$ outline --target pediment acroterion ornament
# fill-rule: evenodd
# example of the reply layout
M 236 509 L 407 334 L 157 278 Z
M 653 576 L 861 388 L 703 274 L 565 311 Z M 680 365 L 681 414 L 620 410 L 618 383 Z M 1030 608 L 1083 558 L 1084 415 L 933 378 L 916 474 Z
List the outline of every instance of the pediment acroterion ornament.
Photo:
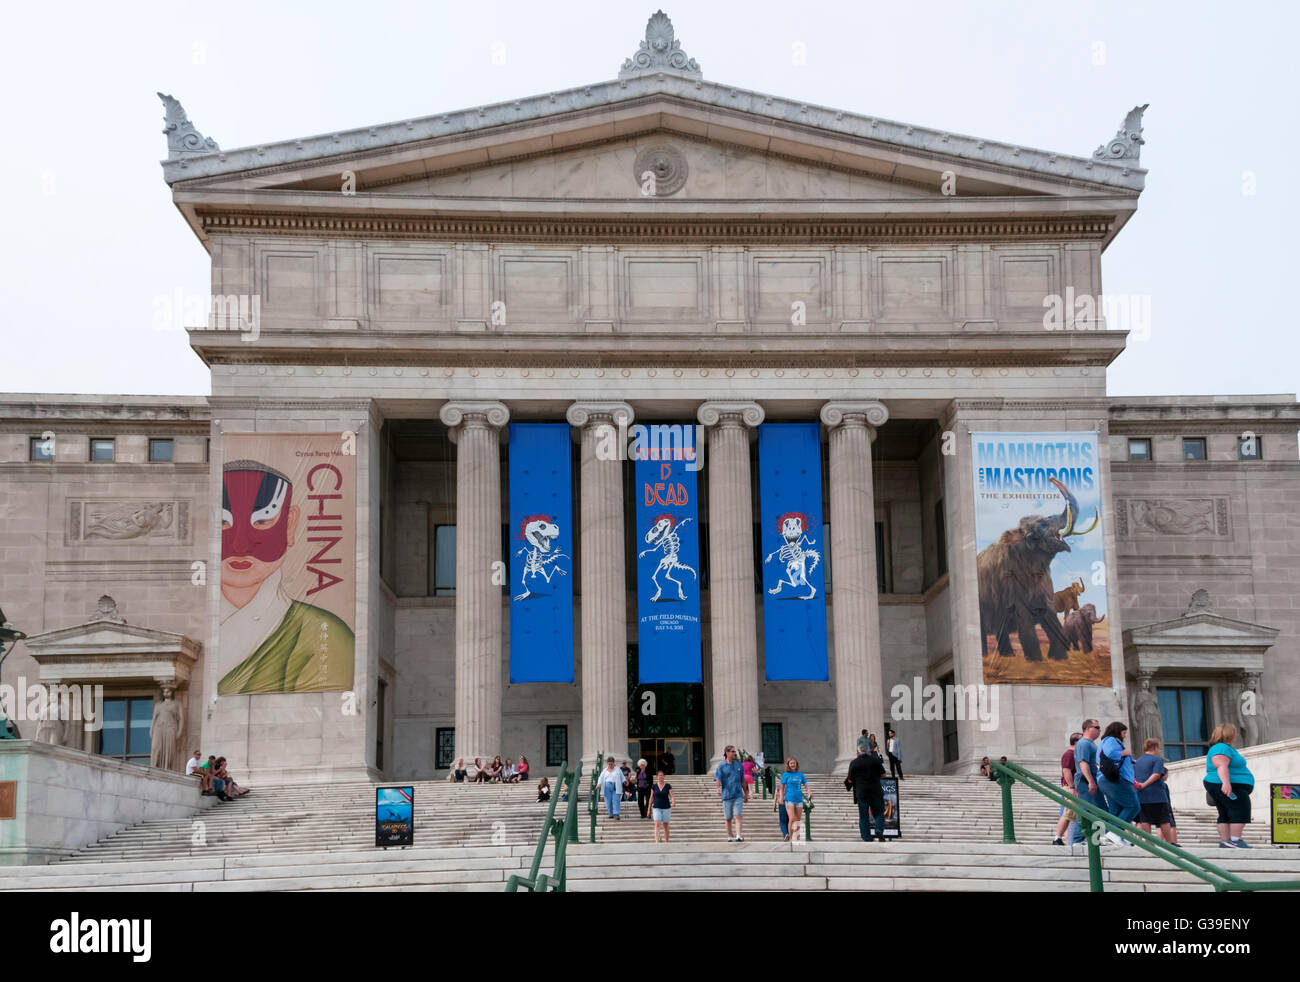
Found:
M 624 62 L 619 74 L 620 79 L 654 72 L 667 71 L 696 78 L 702 78 L 702 71 L 694 59 L 687 56 L 676 39 L 672 21 L 659 9 L 648 21 L 644 40 L 640 43 L 638 51 Z
M 1149 103 L 1133 108 L 1127 115 L 1123 125 L 1112 140 L 1101 145 L 1093 154 L 1094 158 L 1110 160 L 1132 159 L 1136 163 L 1140 157 L 1140 147 L 1146 142 L 1142 137 L 1142 116 Z
M 170 95 L 157 92 L 165 107 L 165 126 L 162 132 L 167 136 L 168 142 L 169 159 L 185 156 L 206 154 L 219 151 L 219 146 L 212 138 L 203 136 L 189 120 L 181 103 Z

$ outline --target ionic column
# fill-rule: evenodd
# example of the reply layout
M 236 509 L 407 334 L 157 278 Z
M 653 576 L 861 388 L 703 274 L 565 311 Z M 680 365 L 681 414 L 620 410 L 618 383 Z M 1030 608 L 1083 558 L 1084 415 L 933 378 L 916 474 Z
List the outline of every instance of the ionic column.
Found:
M 499 582 L 494 583 L 493 566 L 501 560 L 500 430 L 509 420 L 509 410 L 503 403 L 488 401 L 447 402 L 440 410 L 440 420 L 449 427 L 451 440 L 457 445 L 455 691 L 455 756 L 470 761 L 477 757 L 489 759 L 502 751 L 502 596 Z
M 618 427 L 630 425 L 635 415 L 627 403 L 582 402 L 571 404 L 566 415 L 568 422 L 579 429 L 580 449 L 581 680 L 582 690 L 582 762 L 584 773 L 591 769 L 599 753 L 612 754 L 621 761 L 627 754 L 628 731 L 627 648 L 623 470 Z
M 713 747 L 709 748 L 712 770 L 722 758 L 723 748 L 729 744 L 756 754 L 761 747 L 761 729 L 759 716 L 751 471 L 750 466 L 750 430 L 764 421 L 764 410 L 755 403 L 706 402 L 698 408 L 698 421 L 709 428 L 708 441 L 709 537 Z
M 826 403 L 821 409 L 821 421 L 828 428 L 830 464 L 830 553 L 834 565 L 831 602 L 834 635 L 837 753 L 834 768 L 837 773 L 844 771 L 856 754 L 856 741 L 863 728 L 879 733 L 882 749 L 886 739 L 876 569 L 872 447 L 876 428 L 886 421 L 889 411 L 878 401 Z

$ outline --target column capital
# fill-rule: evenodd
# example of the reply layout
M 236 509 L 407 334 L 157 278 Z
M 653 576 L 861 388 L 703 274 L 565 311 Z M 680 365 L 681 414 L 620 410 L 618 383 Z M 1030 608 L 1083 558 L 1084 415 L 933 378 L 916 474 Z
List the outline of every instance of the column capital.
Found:
M 865 425 L 874 434 L 874 429 L 884 424 L 890 416 L 887 407 L 879 401 L 838 401 L 825 403 L 820 410 L 820 421 L 830 429 L 845 425 Z
M 576 427 L 605 424 L 618 425 L 630 425 L 635 417 L 634 411 L 629 404 L 622 402 L 579 401 L 571 404 L 566 411 L 566 418 L 569 424 Z
M 754 402 L 732 402 L 711 401 L 700 404 L 697 413 L 698 422 L 706 426 L 727 425 L 743 425 L 755 428 L 765 420 L 765 412 L 761 406 Z
M 439 418 L 451 431 L 452 442 L 455 442 L 455 434 L 458 429 L 468 426 L 489 426 L 497 430 L 507 424 L 510 417 L 509 409 L 505 404 L 495 401 L 464 400 L 447 402 L 439 409 Z

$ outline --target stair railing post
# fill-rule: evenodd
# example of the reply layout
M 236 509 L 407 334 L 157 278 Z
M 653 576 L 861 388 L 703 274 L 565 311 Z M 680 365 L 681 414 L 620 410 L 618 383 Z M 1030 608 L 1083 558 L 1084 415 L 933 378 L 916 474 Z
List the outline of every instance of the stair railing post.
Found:
M 1104 825 L 1099 821 L 1092 821 L 1089 833 L 1086 838 L 1088 850 L 1088 857 L 1091 892 L 1100 893 L 1104 891 L 1102 874 L 1100 840 L 1104 832 Z
M 1012 801 L 1012 793 L 1011 789 L 1015 778 L 1008 772 L 1001 770 L 998 775 L 998 781 L 1002 788 L 1002 809 L 1003 843 L 1016 844 Z

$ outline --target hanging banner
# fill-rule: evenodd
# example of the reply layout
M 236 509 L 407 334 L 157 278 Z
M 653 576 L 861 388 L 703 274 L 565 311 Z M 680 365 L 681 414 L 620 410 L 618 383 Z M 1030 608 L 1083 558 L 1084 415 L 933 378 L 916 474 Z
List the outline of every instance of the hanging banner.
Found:
M 822 534 L 822 491 L 819 423 L 775 423 L 759 425 L 762 579 L 763 587 L 765 674 L 766 680 L 828 681 L 826 614 L 824 591 L 824 538 Z
M 980 621 L 985 683 L 1112 685 L 1104 555 L 1097 431 L 1074 432 L 975 432 L 971 433 Z
M 638 638 L 638 683 L 702 683 L 698 529 L 695 426 L 655 425 L 634 427 L 635 437 L 629 452 L 635 462 Z
M 510 544 L 510 683 L 574 682 L 571 441 L 569 424 L 513 423 L 509 425 L 509 491 L 512 538 Z
M 376 847 L 412 847 L 414 836 L 413 803 L 414 794 L 413 786 L 397 787 L 376 787 Z
M 230 433 L 223 434 L 221 604 L 217 693 L 223 695 L 352 690 L 354 683 L 356 576 L 356 435 L 351 433 L 266 434 Z

